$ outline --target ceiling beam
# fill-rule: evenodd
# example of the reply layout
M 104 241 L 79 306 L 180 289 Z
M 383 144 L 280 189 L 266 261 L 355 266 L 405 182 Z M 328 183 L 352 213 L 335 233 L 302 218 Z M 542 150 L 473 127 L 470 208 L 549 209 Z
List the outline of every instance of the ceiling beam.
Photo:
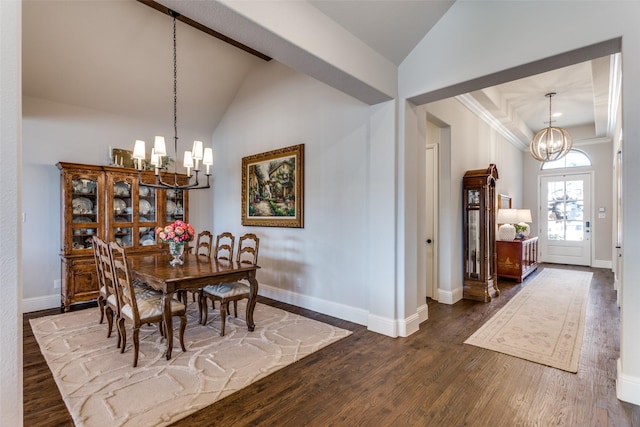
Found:
M 266 61 L 270 61 L 272 58 L 229 37 L 203 25 L 179 13 L 176 19 L 203 32 L 221 40 L 235 47 Z M 136 0 L 152 8 L 169 16 L 171 16 L 170 9 L 167 7 L 152 0 Z

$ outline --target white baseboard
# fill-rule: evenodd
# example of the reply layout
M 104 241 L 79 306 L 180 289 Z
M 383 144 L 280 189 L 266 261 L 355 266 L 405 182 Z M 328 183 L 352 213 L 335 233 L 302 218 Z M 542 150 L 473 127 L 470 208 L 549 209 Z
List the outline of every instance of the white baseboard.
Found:
M 419 318 L 419 323 L 423 323 L 424 321 L 428 320 L 428 305 L 426 304 L 423 305 L 418 307 L 418 310 L 417 310 Z
M 314 297 L 284 290 L 260 283 L 259 290 L 259 294 L 265 297 L 307 309 L 315 311 L 362 325 L 368 325 L 369 311 L 334 302 L 328 301 Z
M 612 269 L 613 267 L 612 261 L 610 260 L 594 260 L 592 267 L 597 268 Z
M 622 374 L 621 362 L 618 358 L 617 363 L 616 395 L 619 400 L 637 405 L 640 405 L 640 378 Z
M 22 302 L 22 313 L 27 313 L 42 310 L 61 307 L 61 297 L 59 293 L 57 294 L 39 297 L 23 299 Z
M 417 313 L 406 319 L 402 319 L 398 320 L 370 314 L 367 310 L 362 309 L 301 294 L 290 291 L 284 290 L 261 283 L 259 290 L 260 295 L 275 300 L 318 312 L 341 319 L 353 322 L 362 325 L 367 326 L 368 330 L 391 337 L 408 336 L 419 330 L 419 325 L 423 316 L 426 321 L 426 314 L 421 313 Z M 426 305 L 421 311 L 426 313 Z
M 459 301 L 463 298 L 463 288 L 457 288 L 451 291 L 446 290 L 438 289 L 438 302 L 446 304 L 453 304 Z

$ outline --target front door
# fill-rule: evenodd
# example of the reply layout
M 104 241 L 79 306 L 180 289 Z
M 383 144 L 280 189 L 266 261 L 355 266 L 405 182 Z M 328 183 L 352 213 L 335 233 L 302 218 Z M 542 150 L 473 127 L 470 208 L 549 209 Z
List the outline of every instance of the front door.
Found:
M 544 262 L 591 266 L 591 184 L 592 174 L 567 174 L 541 177 L 540 198 L 540 260 Z

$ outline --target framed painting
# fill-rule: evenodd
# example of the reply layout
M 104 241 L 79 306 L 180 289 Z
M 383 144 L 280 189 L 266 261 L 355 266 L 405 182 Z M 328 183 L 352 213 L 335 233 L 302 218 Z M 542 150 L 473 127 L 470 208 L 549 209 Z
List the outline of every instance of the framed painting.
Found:
M 258 226 L 304 228 L 304 144 L 292 146 L 250 156 L 242 158 L 242 226 Z
M 510 196 L 502 194 L 498 194 L 498 209 L 508 209 L 512 208 L 512 201 Z

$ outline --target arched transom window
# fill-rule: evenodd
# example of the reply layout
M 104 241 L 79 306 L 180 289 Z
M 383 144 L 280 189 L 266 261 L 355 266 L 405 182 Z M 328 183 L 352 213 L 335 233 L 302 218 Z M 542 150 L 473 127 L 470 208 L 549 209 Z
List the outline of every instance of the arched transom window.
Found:
M 567 155 L 560 159 L 554 161 L 544 162 L 541 166 L 542 170 L 558 169 L 563 168 L 570 168 L 587 166 L 591 166 L 592 164 L 590 159 L 586 153 L 580 150 L 576 149 L 571 149 Z

